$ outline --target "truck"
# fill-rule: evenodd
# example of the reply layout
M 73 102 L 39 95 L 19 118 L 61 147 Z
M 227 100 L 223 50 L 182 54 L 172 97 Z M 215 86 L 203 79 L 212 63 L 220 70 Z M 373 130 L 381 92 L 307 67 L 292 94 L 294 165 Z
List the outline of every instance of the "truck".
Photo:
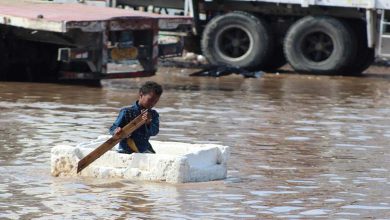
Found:
M 92 4 L 83 4 L 79 2 L 71 3 L 62 3 L 50 1 L 26 0 L 15 1 L 11 0 L 0 0 L 0 79 L 5 80 L 31 80 L 35 81 L 58 80 L 79 80 L 97 82 L 101 79 L 139 77 L 154 75 L 157 70 L 158 57 L 180 54 L 183 42 L 179 40 L 166 44 L 160 44 L 158 38 L 160 31 L 185 32 L 192 28 L 192 18 L 154 14 L 136 11 L 104 7 L 105 1 Z
M 193 17 L 195 26 L 192 38 L 199 49 L 212 65 L 228 65 L 252 69 L 260 69 L 268 71 L 275 71 L 288 62 L 295 71 L 316 74 L 360 74 L 374 62 L 375 58 L 386 59 L 390 58 L 390 0 L 385 0 L 111 0 L 112 7 L 121 7 L 148 8 L 153 7 L 164 13 L 168 9 L 181 10 L 181 14 Z

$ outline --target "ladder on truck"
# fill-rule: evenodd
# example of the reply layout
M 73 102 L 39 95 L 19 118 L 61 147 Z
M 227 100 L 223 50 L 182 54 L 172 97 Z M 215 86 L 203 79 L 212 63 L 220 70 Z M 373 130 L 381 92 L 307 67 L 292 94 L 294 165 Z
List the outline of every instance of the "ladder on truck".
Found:
M 379 42 L 378 49 L 378 53 L 379 57 L 390 58 L 390 13 L 389 11 L 383 10 L 381 15 L 380 24 Z

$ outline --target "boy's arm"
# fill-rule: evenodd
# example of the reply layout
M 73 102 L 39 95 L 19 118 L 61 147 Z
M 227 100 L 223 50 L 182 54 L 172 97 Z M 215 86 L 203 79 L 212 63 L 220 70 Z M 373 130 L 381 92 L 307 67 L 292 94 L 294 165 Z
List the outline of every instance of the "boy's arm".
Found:
M 111 127 L 110 126 L 109 133 L 112 135 L 114 135 L 114 132 L 116 128 L 121 127 L 121 128 L 125 126 L 126 122 L 125 117 L 126 117 L 126 113 L 125 109 L 121 109 L 117 118 Z
M 152 115 L 152 119 L 150 124 L 146 126 L 149 134 L 150 136 L 154 136 L 158 134 L 159 132 L 159 114 L 157 112 L 153 112 Z

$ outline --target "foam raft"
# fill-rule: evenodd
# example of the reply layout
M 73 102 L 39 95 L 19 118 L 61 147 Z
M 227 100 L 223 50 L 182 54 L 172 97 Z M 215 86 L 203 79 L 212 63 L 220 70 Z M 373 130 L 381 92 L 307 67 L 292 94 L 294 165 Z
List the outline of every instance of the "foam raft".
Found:
M 100 136 L 98 139 L 90 143 L 80 144 L 76 146 L 62 145 L 55 146 L 51 151 L 51 174 L 54 176 L 80 176 L 102 178 L 122 178 L 132 180 L 163 181 L 171 183 L 200 182 L 225 179 L 227 174 L 227 164 L 230 154 L 229 147 L 215 144 L 193 144 L 178 142 L 172 142 L 150 141 L 157 154 L 136 153 L 132 154 L 120 154 L 115 151 L 116 147 L 106 153 L 83 170 L 78 174 L 76 173 L 78 161 L 84 157 L 110 137 L 111 136 Z

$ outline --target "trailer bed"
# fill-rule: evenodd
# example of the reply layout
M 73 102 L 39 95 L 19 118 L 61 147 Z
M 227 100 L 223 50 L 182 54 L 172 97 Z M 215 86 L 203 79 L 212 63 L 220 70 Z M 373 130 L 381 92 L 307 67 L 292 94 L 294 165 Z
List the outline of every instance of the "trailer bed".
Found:
M 165 45 L 159 44 L 159 31 L 186 33 L 192 28 L 192 17 L 162 15 L 123 9 L 96 6 L 77 3 L 58 3 L 39 0 L 0 0 L 0 46 L 0 77 L 6 78 L 23 79 L 25 73 L 31 75 L 30 79 L 37 78 L 53 78 L 69 80 L 89 80 L 94 81 L 106 78 L 127 78 L 153 75 L 157 70 L 158 56 L 177 55 L 181 53 L 183 42 L 178 36 L 177 42 Z M 13 74 L 20 71 L 22 74 Z
M 19 27 L 30 29 L 65 33 L 70 29 L 75 28 L 75 24 L 80 24 L 80 22 L 93 22 L 98 23 L 112 20 L 129 19 L 137 20 L 138 19 L 158 19 L 159 29 L 173 29 L 182 24 L 191 24 L 192 20 L 190 17 L 182 17 L 178 18 L 173 16 L 164 15 L 135 11 L 112 8 L 90 6 L 79 4 L 68 4 L 52 3 L 40 1 L 20 1 L 0 0 L 0 24 L 4 24 Z M 95 30 L 93 28 L 89 31 L 97 31 L 101 31 L 102 27 L 98 25 L 95 25 Z

